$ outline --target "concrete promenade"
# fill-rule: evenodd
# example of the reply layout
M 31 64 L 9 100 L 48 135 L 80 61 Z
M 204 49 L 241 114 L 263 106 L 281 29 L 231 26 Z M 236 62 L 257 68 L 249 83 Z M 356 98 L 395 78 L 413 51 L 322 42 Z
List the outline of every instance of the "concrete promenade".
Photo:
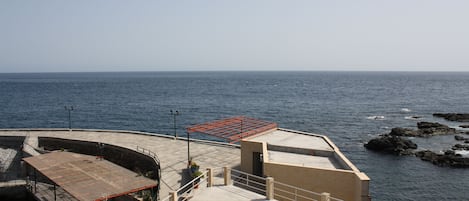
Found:
M 160 197 L 166 197 L 172 191 L 176 190 L 183 185 L 182 180 L 184 176 L 183 173 L 187 165 L 187 141 L 183 138 L 176 139 L 170 136 L 126 131 L 84 130 L 75 130 L 71 131 L 65 130 L 50 130 L 4 129 L 0 131 L 0 136 L 27 136 L 27 146 L 37 146 L 37 137 L 41 136 L 46 137 L 54 137 L 58 138 L 99 142 L 110 144 L 136 150 L 137 146 L 144 148 L 156 153 L 161 163 L 161 184 Z M 239 169 L 240 161 L 240 151 L 239 147 L 228 145 L 217 145 L 212 143 L 190 141 L 190 154 L 194 161 L 200 165 L 201 170 L 210 167 L 222 167 L 226 166 Z

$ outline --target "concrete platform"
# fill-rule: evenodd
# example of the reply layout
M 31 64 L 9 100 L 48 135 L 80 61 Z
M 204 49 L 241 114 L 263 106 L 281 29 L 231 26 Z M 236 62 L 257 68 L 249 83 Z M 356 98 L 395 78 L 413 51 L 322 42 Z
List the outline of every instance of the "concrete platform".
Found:
M 296 133 L 283 130 L 276 130 L 261 135 L 248 138 L 249 141 L 260 142 L 265 142 L 269 144 L 278 146 L 287 147 L 292 147 L 304 149 L 310 149 L 326 151 L 334 151 L 334 149 L 321 137 Z
M 301 166 L 310 167 L 323 168 L 334 169 L 341 168 L 341 166 L 337 163 L 333 157 L 316 156 L 300 154 L 283 152 L 275 151 L 268 151 L 268 153 L 269 161 L 278 163 L 282 163 Z
M 152 135 L 141 134 L 129 132 L 113 131 L 89 130 L 76 130 L 72 131 L 54 130 L 33 131 L 21 130 L 0 130 L 0 136 L 29 136 L 31 141 L 40 136 L 89 141 L 106 143 L 123 147 L 135 150 L 138 145 L 157 154 L 161 162 L 161 174 L 160 197 L 165 197 L 172 191 L 176 190 L 184 184 L 182 184 L 183 172 L 187 166 L 187 142 L 182 138 L 176 140 L 169 136 L 156 134 Z M 227 166 L 237 169 L 240 164 L 240 149 L 235 146 L 226 146 L 210 144 L 199 142 L 190 142 L 190 151 L 194 161 L 200 165 L 201 170 L 211 167 L 220 167 Z

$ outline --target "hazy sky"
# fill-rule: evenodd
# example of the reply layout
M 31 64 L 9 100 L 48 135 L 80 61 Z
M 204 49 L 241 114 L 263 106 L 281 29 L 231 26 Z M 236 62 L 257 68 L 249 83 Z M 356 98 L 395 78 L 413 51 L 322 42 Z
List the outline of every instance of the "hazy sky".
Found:
M 324 1 L 308 0 L 303 1 L 291 0 L 250 0 L 228 1 L 221 0 L 159 1 L 82 0 L 76 1 L 52 0 L 0 0 L 0 72 L 137 71 L 182 70 L 354 70 L 429 71 L 469 71 L 469 0 L 363 0 Z

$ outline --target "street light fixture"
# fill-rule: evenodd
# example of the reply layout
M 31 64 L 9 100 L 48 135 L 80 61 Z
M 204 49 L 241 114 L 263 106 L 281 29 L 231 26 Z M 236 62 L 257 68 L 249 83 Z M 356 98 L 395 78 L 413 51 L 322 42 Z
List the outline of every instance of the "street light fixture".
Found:
M 177 110 L 173 112 L 173 110 L 170 110 L 170 113 L 173 117 L 173 125 L 174 133 L 174 137 L 177 137 L 177 132 L 176 134 L 177 129 L 176 124 L 176 116 L 180 115 L 180 114 Z
M 75 110 L 74 109 L 73 106 L 64 106 L 65 110 L 69 111 L 68 112 L 69 127 L 70 131 L 71 129 L 71 111 Z

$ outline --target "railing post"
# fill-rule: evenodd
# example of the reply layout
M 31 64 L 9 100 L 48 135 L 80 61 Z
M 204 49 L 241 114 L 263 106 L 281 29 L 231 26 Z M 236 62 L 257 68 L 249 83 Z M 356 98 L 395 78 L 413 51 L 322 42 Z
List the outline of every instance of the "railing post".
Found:
M 266 180 L 266 196 L 267 200 L 274 200 L 274 178 L 270 177 L 267 177 Z
M 213 185 L 213 172 L 212 168 L 207 168 L 207 187 L 212 187 Z
M 321 193 L 321 199 L 319 200 L 324 201 L 330 201 L 330 194 L 325 192 Z
M 169 193 L 171 197 L 170 196 L 170 201 L 178 201 L 177 191 L 173 191 Z
M 230 185 L 231 183 L 231 168 L 229 167 L 224 167 L 224 184 L 226 185 Z

